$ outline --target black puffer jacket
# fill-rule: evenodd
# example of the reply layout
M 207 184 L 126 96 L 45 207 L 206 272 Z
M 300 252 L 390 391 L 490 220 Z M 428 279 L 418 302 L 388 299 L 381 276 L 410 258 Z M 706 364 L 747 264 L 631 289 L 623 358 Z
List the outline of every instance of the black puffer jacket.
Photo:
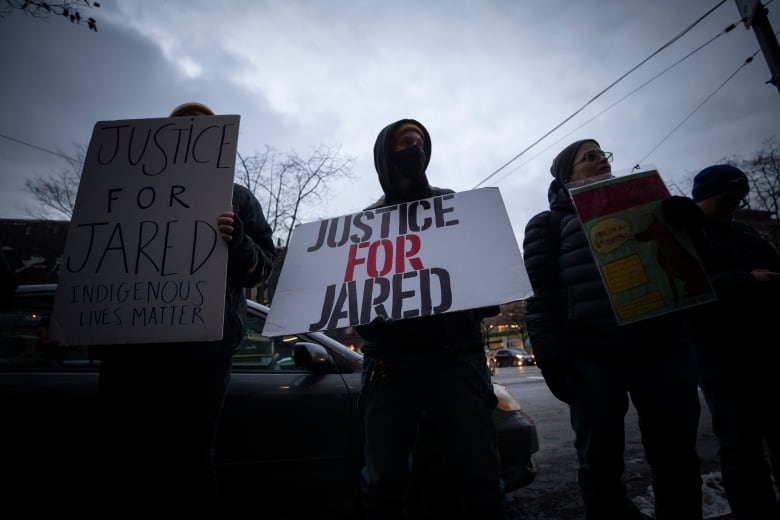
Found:
M 538 213 L 527 223 L 523 244 L 525 266 L 535 295 L 528 300 L 525 319 L 535 356 L 540 367 L 568 361 L 577 357 L 604 358 L 622 354 L 635 355 L 655 349 L 662 350 L 690 342 L 689 332 L 681 314 L 670 314 L 622 326 L 618 326 L 607 292 L 592 254 L 582 225 L 576 213 L 568 191 L 557 180 L 553 180 L 547 192 L 551 210 L 554 214 L 552 226 L 549 212 Z
M 357 332 L 365 341 L 361 348 L 366 356 L 423 357 L 446 355 L 456 356 L 484 350 L 480 325 L 483 318 L 497 314 L 500 309 L 496 306 L 390 322 L 376 320 L 367 325 L 357 327 Z M 403 123 L 414 123 L 424 132 L 426 163 L 430 160 L 431 140 L 426 128 L 416 120 L 404 119 L 386 126 L 378 135 L 374 149 L 375 166 L 384 194 L 379 200 L 365 209 L 372 209 L 455 192 L 453 190 L 430 186 L 427 177 L 423 175 L 412 189 L 402 195 L 394 189 L 393 175 L 395 171 L 388 160 L 392 148 L 392 136 L 395 129 Z

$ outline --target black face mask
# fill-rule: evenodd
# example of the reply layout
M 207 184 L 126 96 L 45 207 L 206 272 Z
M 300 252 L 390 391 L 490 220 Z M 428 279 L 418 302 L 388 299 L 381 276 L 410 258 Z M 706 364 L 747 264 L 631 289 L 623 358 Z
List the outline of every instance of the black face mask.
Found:
M 425 168 L 425 154 L 423 150 L 415 145 L 410 147 L 391 153 L 390 160 L 391 164 L 395 166 L 401 175 L 410 180 L 415 180 L 419 178 L 424 174 Z

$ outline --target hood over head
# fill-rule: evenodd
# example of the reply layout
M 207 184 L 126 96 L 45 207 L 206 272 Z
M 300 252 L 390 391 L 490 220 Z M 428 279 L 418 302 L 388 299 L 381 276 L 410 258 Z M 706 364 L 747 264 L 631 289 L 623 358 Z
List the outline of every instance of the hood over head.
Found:
M 576 141 L 570 144 L 561 151 L 553 160 L 550 170 L 552 175 L 561 185 L 565 186 L 571 174 L 577 152 L 584 143 L 591 142 L 600 146 L 596 140 L 588 138 Z
M 380 184 L 385 195 L 385 203 L 392 204 L 430 197 L 431 192 L 429 182 L 424 172 L 429 164 L 431 153 L 431 138 L 426 128 L 420 123 L 413 119 L 401 119 L 384 127 L 378 134 L 374 148 L 374 161 Z M 394 142 L 404 131 L 412 128 L 416 129 L 421 132 L 424 141 L 423 148 L 424 153 L 423 166 L 423 174 L 412 181 L 413 185 L 402 193 L 393 179 L 400 175 L 392 160 Z

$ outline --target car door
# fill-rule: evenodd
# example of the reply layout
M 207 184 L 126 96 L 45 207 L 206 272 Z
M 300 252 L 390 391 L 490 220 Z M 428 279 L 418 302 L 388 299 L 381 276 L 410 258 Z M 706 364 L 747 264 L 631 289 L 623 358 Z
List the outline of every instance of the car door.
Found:
M 48 319 L 53 299 L 53 290 L 46 292 L 20 293 L 0 306 L 0 413 L 2 417 L 0 428 L 0 445 L 2 449 L 3 496 L 8 506 L 9 500 L 24 506 L 28 514 L 36 507 L 59 500 L 71 501 L 88 494 L 96 478 L 97 448 L 99 438 L 98 421 L 99 401 L 97 367 L 90 358 L 86 347 L 72 346 L 66 349 L 48 349 L 39 340 L 39 335 Z
M 251 307 L 248 318 L 248 334 L 234 358 L 234 367 L 223 414 L 217 452 L 219 458 L 223 492 L 234 500 L 250 499 L 279 509 L 284 515 L 301 516 L 310 511 L 337 510 L 354 491 L 356 438 L 360 431 L 356 409 L 354 382 L 346 383 L 344 378 L 335 368 L 329 373 L 315 373 L 308 369 L 296 367 L 293 358 L 293 346 L 304 338 L 294 335 L 270 338 L 262 335 L 265 316 Z

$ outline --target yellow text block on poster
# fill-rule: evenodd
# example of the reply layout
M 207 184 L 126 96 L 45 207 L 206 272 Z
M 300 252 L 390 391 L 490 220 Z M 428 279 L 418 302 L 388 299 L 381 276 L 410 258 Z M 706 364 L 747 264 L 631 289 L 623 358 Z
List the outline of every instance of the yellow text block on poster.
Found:
M 660 310 L 664 305 L 664 300 L 660 292 L 654 291 L 637 298 L 620 304 L 616 308 L 616 312 L 621 319 L 628 320 L 634 317 Z
M 648 283 L 648 276 L 642 264 L 641 258 L 637 253 L 620 259 L 607 264 L 602 267 L 602 272 L 604 279 L 609 291 L 613 293 L 618 293 Z

